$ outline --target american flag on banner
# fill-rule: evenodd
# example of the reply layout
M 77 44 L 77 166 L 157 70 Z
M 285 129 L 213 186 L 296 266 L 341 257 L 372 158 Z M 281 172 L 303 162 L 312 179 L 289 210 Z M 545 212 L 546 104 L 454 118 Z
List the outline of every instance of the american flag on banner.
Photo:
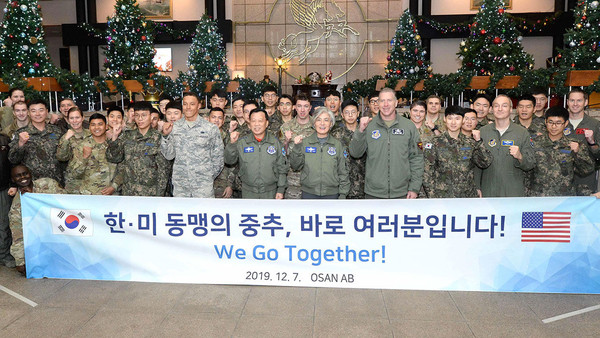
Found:
M 521 242 L 561 242 L 570 243 L 570 232 L 571 212 L 522 212 L 522 221 Z

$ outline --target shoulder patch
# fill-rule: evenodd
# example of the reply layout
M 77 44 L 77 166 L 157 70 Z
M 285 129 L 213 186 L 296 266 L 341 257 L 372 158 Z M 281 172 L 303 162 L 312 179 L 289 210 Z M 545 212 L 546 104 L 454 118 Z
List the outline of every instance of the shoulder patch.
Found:
M 269 146 L 266 151 L 268 154 L 272 155 L 276 153 L 276 148 L 273 146 Z
M 433 144 L 431 143 L 427 143 L 424 145 L 424 149 L 431 149 L 433 148 Z
M 329 147 L 328 151 L 326 152 L 330 155 L 333 156 L 337 154 L 336 148 L 334 147 Z
M 497 143 L 495 139 L 491 139 L 488 143 L 488 144 L 490 147 L 494 147 L 498 144 Z
M 572 131 L 570 127 L 566 127 L 563 132 L 564 135 L 569 135 L 573 132 Z
M 381 136 L 380 130 L 374 130 L 372 133 L 372 138 L 375 139 L 379 139 Z

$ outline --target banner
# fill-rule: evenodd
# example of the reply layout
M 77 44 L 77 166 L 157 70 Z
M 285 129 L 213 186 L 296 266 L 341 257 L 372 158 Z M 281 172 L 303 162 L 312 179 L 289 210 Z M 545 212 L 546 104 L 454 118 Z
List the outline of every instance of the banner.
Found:
M 241 200 L 61 195 L 26 193 L 22 198 L 26 263 L 29 278 L 58 278 L 160 282 L 394 289 L 584 293 L 600 293 L 600 201 L 593 197 L 388 200 Z

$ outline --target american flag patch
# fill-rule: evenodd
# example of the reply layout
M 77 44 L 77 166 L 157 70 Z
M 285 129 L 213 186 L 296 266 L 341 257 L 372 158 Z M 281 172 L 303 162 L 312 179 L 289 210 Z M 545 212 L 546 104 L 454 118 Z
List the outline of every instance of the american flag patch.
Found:
M 559 242 L 570 243 L 570 232 L 571 212 L 522 212 L 522 221 L 521 242 Z

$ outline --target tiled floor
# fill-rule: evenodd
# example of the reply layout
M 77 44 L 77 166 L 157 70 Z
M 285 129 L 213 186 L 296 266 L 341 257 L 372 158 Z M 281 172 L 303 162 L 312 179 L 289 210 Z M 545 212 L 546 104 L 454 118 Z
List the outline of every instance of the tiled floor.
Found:
M 600 309 L 547 324 L 541 320 L 600 304 L 600 295 L 535 294 L 347 289 L 168 284 L 40 279 L 25 279 L 12 269 L 2 268 L 0 270 L 0 284 L 39 304 L 33 307 L 0 290 L 0 337 L 263 337 L 600 337 Z

